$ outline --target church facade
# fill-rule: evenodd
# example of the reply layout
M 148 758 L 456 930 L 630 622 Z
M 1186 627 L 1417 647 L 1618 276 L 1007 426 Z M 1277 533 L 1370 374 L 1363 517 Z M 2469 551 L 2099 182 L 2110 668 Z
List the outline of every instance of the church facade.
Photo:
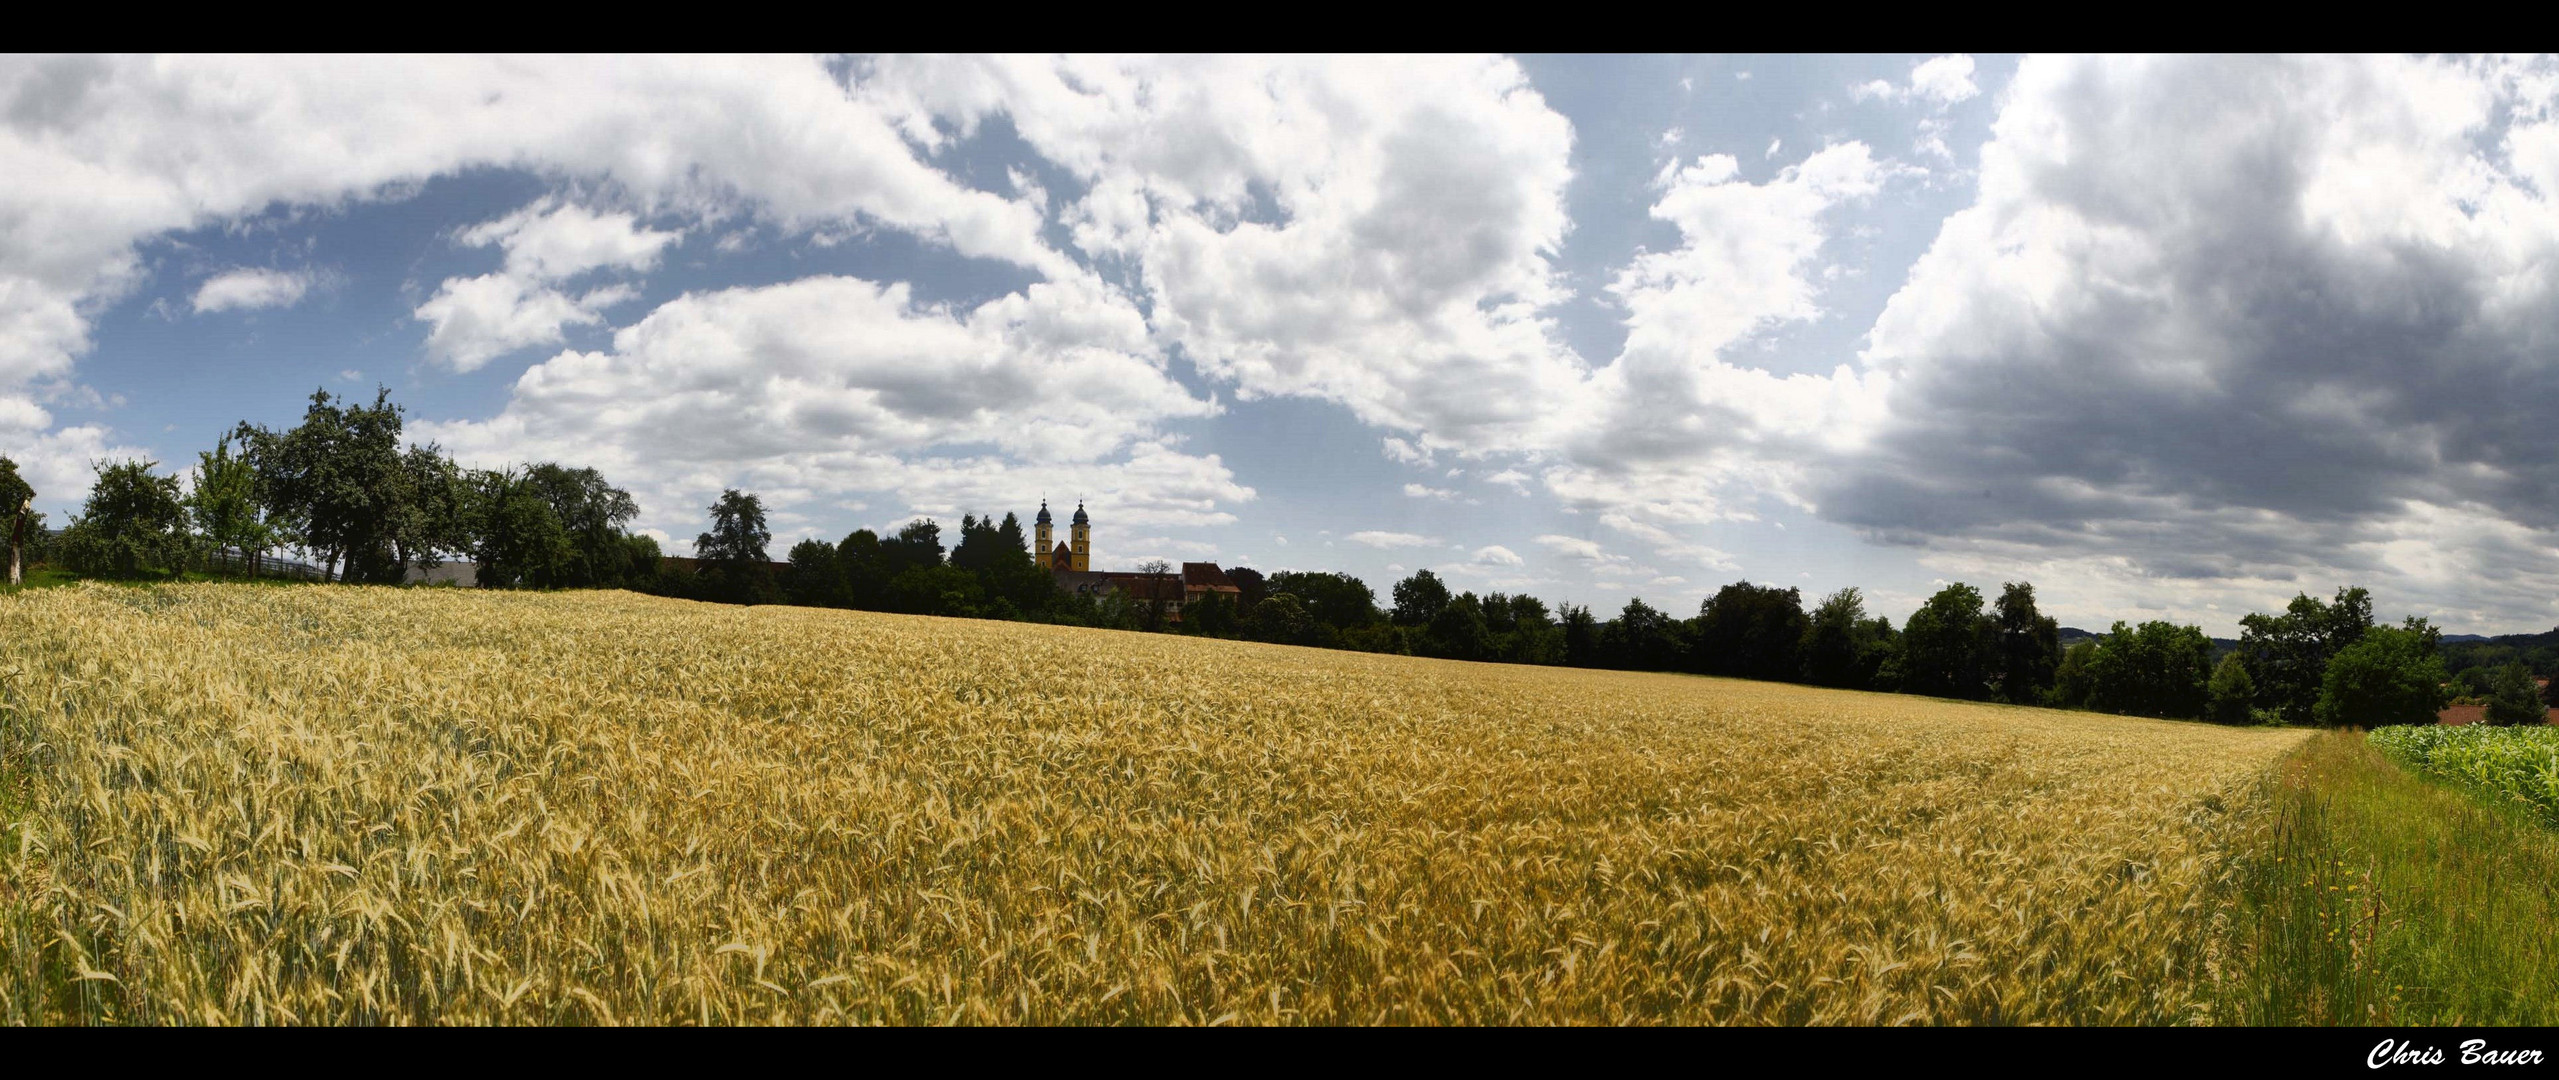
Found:
M 1070 523 L 1070 542 L 1057 544 L 1052 552 L 1052 516 L 1043 499 L 1035 520 L 1035 542 L 1033 550 L 1042 565 L 1055 571 L 1086 572 L 1090 571 L 1090 519 L 1080 501 Z
M 1240 588 L 1213 562 L 1183 562 L 1180 573 L 1108 572 L 1091 570 L 1091 519 L 1080 501 L 1070 521 L 1069 540 L 1055 542 L 1051 512 L 1043 501 L 1034 520 L 1035 550 L 1041 565 L 1049 569 L 1060 587 L 1071 594 L 1096 598 L 1115 591 L 1141 602 L 1163 602 L 1169 620 L 1179 623 L 1181 606 L 1211 595 L 1225 595 L 1230 601 L 1240 599 Z

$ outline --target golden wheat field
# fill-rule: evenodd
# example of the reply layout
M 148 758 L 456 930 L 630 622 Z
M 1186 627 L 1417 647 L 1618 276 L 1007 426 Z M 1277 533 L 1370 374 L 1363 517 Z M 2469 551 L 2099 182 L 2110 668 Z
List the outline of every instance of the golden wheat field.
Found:
M 0 890 L 0 1021 L 43 1023 L 2135 1023 L 2204 1021 L 2211 902 L 2258 777 L 2299 735 L 1675 676 L 1492 666 L 1114 632 L 777 607 L 731 608 L 613 593 L 539 595 L 341 587 L 81 586 L 0 599 L 0 730 L 15 783 Z

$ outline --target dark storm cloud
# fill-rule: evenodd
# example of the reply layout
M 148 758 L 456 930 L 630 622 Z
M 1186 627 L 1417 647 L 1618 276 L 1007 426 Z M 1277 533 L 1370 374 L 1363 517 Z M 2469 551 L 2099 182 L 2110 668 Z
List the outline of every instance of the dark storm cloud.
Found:
M 2484 67 L 2391 59 L 2039 60 L 2021 66 L 1983 159 L 1980 203 L 1951 219 L 1875 327 L 1867 362 L 1896 376 L 1888 418 L 1862 452 L 1817 468 L 1812 494 L 1824 515 L 1885 540 L 1983 540 L 2129 558 L 2151 577 L 2282 579 L 2303 566 L 2396 573 L 2388 544 L 2446 512 L 2508 527 L 2455 535 L 2458 557 L 2480 573 L 2546 573 L 2549 545 L 2512 535 L 2559 525 L 2559 292 L 2547 268 L 2559 251 L 2551 203 L 2492 152 L 2548 105 L 2519 100 L 2514 73 Z

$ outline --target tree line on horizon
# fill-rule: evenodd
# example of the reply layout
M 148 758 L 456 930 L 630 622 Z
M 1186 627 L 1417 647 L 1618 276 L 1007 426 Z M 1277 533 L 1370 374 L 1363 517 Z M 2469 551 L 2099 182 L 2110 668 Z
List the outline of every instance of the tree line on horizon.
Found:
M 393 585 L 452 560 L 473 563 L 484 586 L 537 588 L 624 587 L 651 584 L 661 573 L 656 540 L 624 528 L 639 511 L 631 497 L 592 468 L 540 463 L 497 469 L 464 469 L 434 444 L 402 448 L 403 410 L 381 389 L 370 406 L 340 399 L 323 389 L 313 393 L 300 424 L 281 430 L 241 422 L 201 454 L 188 484 L 148 460 L 98 461 L 82 511 L 57 532 L 43 528 L 42 514 L 28 511 L 35 550 L 25 553 L 79 575 L 112 579 L 171 579 L 193 572 L 216 576 L 263 577 L 270 554 L 288 548 L 316 559 L 323 580 Z M 11 460 L 0 456 L 0 498 L 22 507 L 34 493 Z
M 2342 726 L 2427 722 L 2450 700 L 2487 704 L 2491 723 L 2540 722 L 2544 703 L 2534 678 L 2559 672 L 2559 629 L 2526 642 L 2446 642 L 2425 619 L 2376 625 L 2367 590 L 2341 587 L 2329 603 L 2299 594 L 2282 613 L 2247 615 L 2236 646 L 2220 657 L 2200 628 L 2153 619 L 2062 648 L 2056 620 L 2039 612 L 2031 583 L 2007 582 L 1994 601 L 1969 584 L 1946 585 L 1896 627 L 1848 586 L 1805 608 L 1800 590 L 1741 582 L 1723 586 L 1686 619 L 1632 599 L 1612 617 L 1522 594 L 1457 592 L 1426 568 L 1396 583 L 1384 605 L 1364 580 L 1336 572 L 1228 570 L 1239 595 L 1213 594 L 1170 610 L 1179 588 L 1072 595 L 1039 565 L 1017 516 L 964 515 L 954 544 L 929 517 L 885 535 L 859 528 L 838 542 L 800 540 L 777 568 L 761 498 L 729 488 L 710 509 L 711 528 L 696 539 L 693 573 L 673 571 L 653 538 L 626 530 L 638 506 L 596 470 L 547 462 L 493 470 L 463 469 L 433 444 L 401 448 L 402 411 L 382 389 L 369 407 L 320 391 L 313 393 L 300 424 L 282 431 L 241 422 L 200 456 L 190 486 L 148 461 L 99 462 L 83 511 L 56 534 L 29 510 L 42 549 L 31 553 L 81 575 L 117 578 L 175 577 L 189 570 L 257 574 L 264 553 L 288 547 L 317 557 L 325 580 L 392 584 L 451 559 L 473 563 L 483 588 L 621 588 L 709 602 L 772 603 L 1155 631 L 1461 660 L 1692 673 L 2176 719 Z M 0 456 L 0 500 L 23 508 L 34 493 L 9 459 Z M 1157 560 L 1140 570 L 1171 582 L 1170 566 Z
M 760 499 L 726 491 L 697 549 L 712 553 L 698 582 L 732 582 L 695 595 L 705 598 L 1097 626 L 1462 660 L 1693 673 L 2173 719 L 2342 726 L 2432 722 L 2451 696 L 2441 633 L 2421 618 L 2377 626 L 2367 589 L 2342 587 L 2330 603 L 2301 594 L 2281 613 L 2248 615 L 2236 647 L 2220 657 L 2201 628 L 2162 620 L 2115 624 L 2103 638 L 2062 648 L 2056 620 L 2039 612 L 2032 583 L 2007 582 L 1995 601 L 1963 582 L 1943 587 L 1902 623 L 1868 613 L 1861 589 L 1842 588 L 1806 611 L 1800 590 L 1740 582 L 1722 587 L 1686 620 L 1632 598 L 1613 618 L 1599 619 L 1587 606 L 1549 605 L 1532 595 L 1455 591 L 1427 568 L 1396 583 L 1385 606 L 1363 580 L 1345 573 L 1227 569 L 1240 595 L 1208 594 L 1166 619 L 1162 603 L 1115 592 L 1098 598 L 1067 595 L 1036 562 L 1016 517 L 963 516 L 960 541 L 944 560 L 938 523 L 918 519 L 887 539 L 860 528 L 835 545 L 811 538 L 792 547 L 786 568 L 769 574 Z M 2494 670 L 2490 722 L 2539 722 L 2542 703 L 2529 666 L 2511 662 Z

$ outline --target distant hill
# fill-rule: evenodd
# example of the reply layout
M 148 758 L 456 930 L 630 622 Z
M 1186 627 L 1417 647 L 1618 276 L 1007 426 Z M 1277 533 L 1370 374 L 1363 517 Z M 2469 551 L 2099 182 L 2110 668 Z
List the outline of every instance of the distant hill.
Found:
M 2559 627 L 2547 632 L 2528 634 L 2482 635 L 2476 634 L 2444 634 L 2441 639 L 2444 645 L 2476 644 L 2513 647 L 2518 650 L 2527 650 L 2540 647 L 2559 646 Z

